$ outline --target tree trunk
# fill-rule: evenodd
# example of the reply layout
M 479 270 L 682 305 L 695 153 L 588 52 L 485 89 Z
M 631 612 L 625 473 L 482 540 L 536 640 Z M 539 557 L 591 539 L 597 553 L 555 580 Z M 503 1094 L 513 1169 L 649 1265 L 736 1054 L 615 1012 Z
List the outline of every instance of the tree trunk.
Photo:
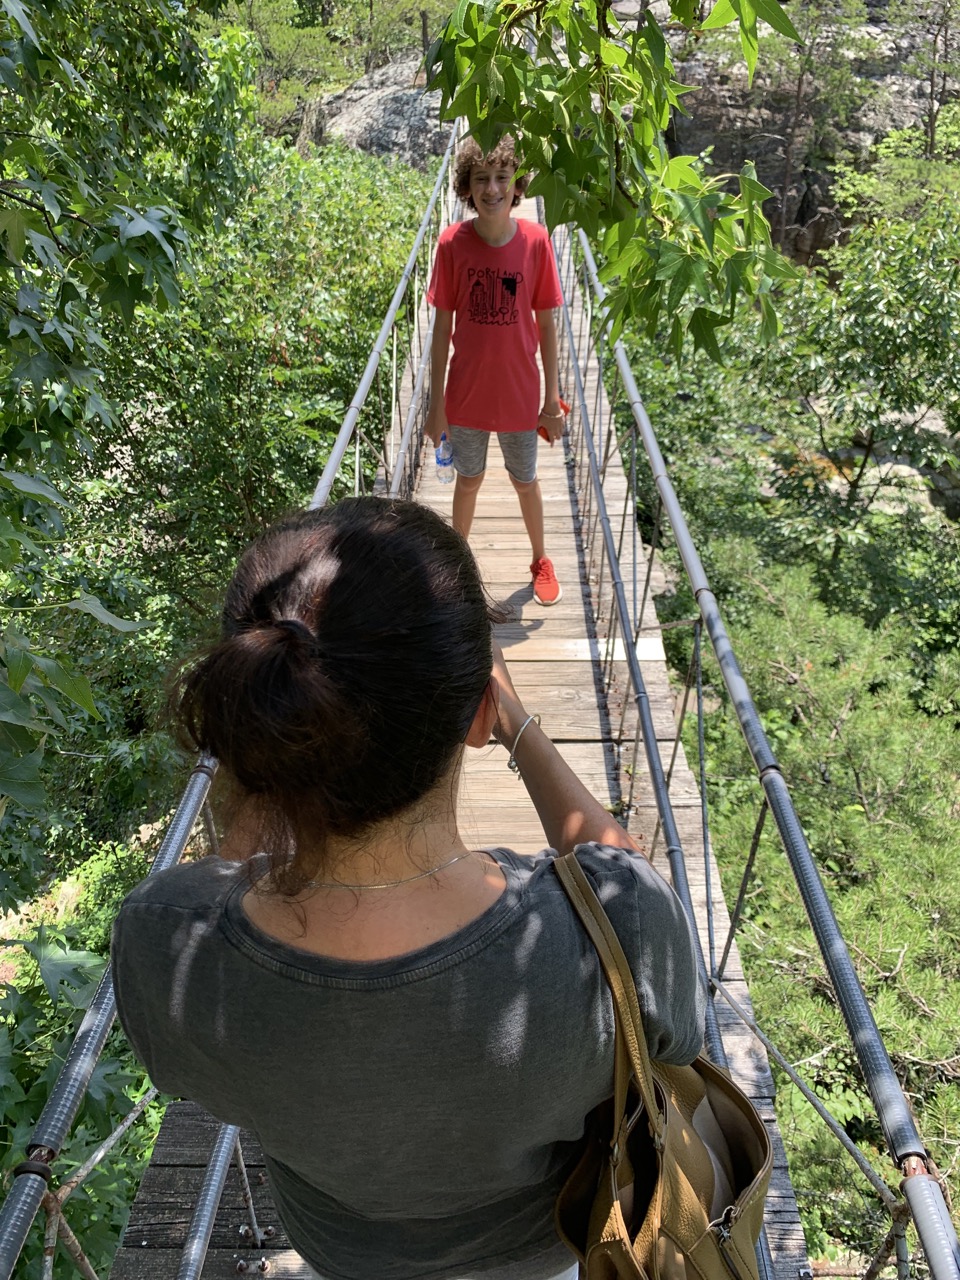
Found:
M 375 0 L 369 0 L 369 28 L 368 45 L 365 57 L 365 73 L 369 73 L 373 69 L 374 55 L 374 29 L 375 7 Z
M 793 155 L 802 105 L 803 91 L 807 67 L 801 62 L 795 93 L 794 109 L 789 131 L 785 146 L 785 160 L 778 234 L 778 244 L 783 248 L 787 222 L 787 205 L 789 186 L 792 180 L 793 162 Z

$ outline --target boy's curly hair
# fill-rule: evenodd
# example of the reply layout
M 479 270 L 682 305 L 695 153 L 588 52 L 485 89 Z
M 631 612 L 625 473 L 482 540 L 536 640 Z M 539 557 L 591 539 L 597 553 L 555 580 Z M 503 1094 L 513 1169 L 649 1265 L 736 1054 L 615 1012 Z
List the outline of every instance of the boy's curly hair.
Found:
M 467 203 L 468 207 L 475 210 L 476 206 L 470 194 L 470 177 L 473 166 L 480 165 L 517 169 L 518 165 L 513 137 L 505 135 L 495 149 L 485 156 L 474 138 L 467 138 L 457 150 L 454 174 L 454 188 L 456 195 Z M 513 201 L 513 208 L 519 204 L 530 181 L 530 174 L 525 174 L 516 180 Z

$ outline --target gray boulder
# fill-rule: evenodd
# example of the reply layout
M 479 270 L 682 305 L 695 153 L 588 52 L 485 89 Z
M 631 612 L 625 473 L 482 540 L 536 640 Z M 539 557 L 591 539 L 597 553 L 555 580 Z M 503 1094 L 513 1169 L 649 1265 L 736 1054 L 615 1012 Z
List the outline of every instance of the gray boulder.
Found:
M 409 57 L 375 70 L 341 91 L 305 105 L 296 146 L 303 153 L 331 138 L 338 137 L 360 150 L 380 156 L 392 156 L 420 170 L 426 170 L 430 156 L 443 155 L 449 139 L 450 125 L 441 122 L 439 116 L 440 94 L 426 92 L 419 57 Z

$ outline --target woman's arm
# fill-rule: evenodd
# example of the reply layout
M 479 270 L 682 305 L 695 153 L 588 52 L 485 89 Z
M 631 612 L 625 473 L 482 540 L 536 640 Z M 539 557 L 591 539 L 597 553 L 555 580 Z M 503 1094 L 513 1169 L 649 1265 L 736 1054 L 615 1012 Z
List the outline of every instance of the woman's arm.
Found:
M 550 846 L 562 854 L 571 851 L 578 843 L 595 842 L 642 852 L 635 841 L 590 793 L 562 758 L 553 743 L 534 721 L 526 725 L 515 748 L 514 742 L 529 714 L 520 700 L 506 666 L 500 646 L 495 643 L 493 674 L 499 688 L 499 724 L 495 730 L 497 738 L 509 751 L 513 749 L 521 777 L 540 818 Z

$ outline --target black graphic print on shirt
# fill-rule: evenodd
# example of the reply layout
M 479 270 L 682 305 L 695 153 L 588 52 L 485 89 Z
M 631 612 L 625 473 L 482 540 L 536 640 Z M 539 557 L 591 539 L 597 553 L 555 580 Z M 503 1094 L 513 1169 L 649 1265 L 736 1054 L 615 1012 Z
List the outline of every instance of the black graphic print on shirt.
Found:
M 471 322 L 483 324 L 514 325 L 518 322 L 517 294 L 519 285 L 524 281 L 522 272 L 502 273 L 493 268 L 468 268 L 469 295 L 468 317 Z

